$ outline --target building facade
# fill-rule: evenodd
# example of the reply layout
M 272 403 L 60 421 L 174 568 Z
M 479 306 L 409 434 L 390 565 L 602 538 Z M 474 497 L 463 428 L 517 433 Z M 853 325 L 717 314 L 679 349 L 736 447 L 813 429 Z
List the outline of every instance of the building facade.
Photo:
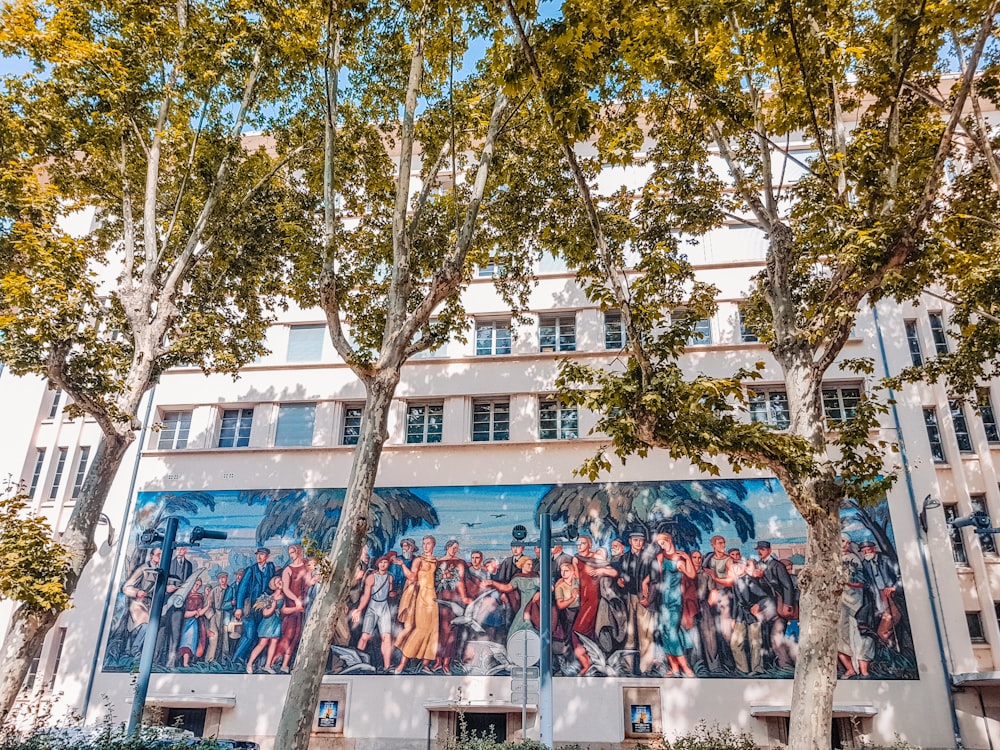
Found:
M 550 258 L 538 264 L 529 325 L 512 320 L 484 267 L 465 295 L 473 319 L 467 337 L 408 362 L 396 399 L 379 476 L 366 557 L 356 572 L 350 610 L 334 641 L 315 722 L 315 747 L 435 747 L 462 722 L 506 736 L 538 737 L 537 685 L 523 644 L 538 627 L 538 514 L 580 527 L 581 539 L 553 549 L 555 743 L 612 748 L 689 731 L 701 720 L 747 730 L 762 747 L 785 740 L 797 643 L 796 578 L 804 562 L 805 525 L 774 478 L 750 472 L 709 477 L 658 452 L 615 468 L 597 484 L 583 482 L 573 471 L 602 446 L 593 415 L 566 408 L 552 395 L 560 359 L 610 365 L 621 356 L 625 336 L 617 313 L 596 309 L 566 269 Z M 361 416 L 363 388 L 335 354 L 317 310 L 291 310 L 269 329 L 268 354 L 233 378 L 184 368 L 168 371 L 148 398 L 143 431 L 109 499 L 96 553 L 70 611 L 62 616 L 24 688 L 28 711 L 47 703 L 94 721 L 128 714 L 138 654 L 146 638 L 158 638 L 149 704 L 201 734 L 272 741 L 316 574 L 307 547 L 333 538 Z M 844 561 L 853 576 L 844 598 L 833 738 L 838 746 L 892 742 L 896 735 L 922 747 L 954 747 L 956 730 L 969 748 L 987 748 L 1000 739 L 1000 542 L 947 523 L 979 512 L 1000 515 L 998 383 L 984 384 L 980 411 L 951 400 L 940 385 L 916 385 L 899 393 L 876 438 L 899 443 L 900 479 L 881 507 L 844 509 Z M 72 509 L 100 434 L 94 421 L 64 418 L 65 396 L 41 380 L 0 373 L 0 389 L 9 414 L 0 471 L 22 481 L 35 506 L 59 529 Z M 766 250 L 756 231 L 735 224 L 713 232 L 688 251 L 700 275 L 720 288 L 718 314 L 703 322 L 683 361 L 690 371 L 721 375 L 762 360 L 767 364 L 747 416 L 781 428 L 788 416 L 779 370 L 742 322 L 741 307 Z M 929 297 L 916 307 L 887 303 L 861 310 L 843 358 L 872 357 L 881 377 L 948 348 L 948 306 Z M 193 525 L 225 530 L 229 537 L 182 549 L 171 562 L 160 632 L 147 634 L 150 551 L 139 544 L 139 533 L 170 515 L 181 517 L 182 540 Z M 834 366 L 823 402 L 832 424 L 848 415 L 869 383 Z M 520 523 L 529 531 L 525 545 L 512 544 L 512 528 Z

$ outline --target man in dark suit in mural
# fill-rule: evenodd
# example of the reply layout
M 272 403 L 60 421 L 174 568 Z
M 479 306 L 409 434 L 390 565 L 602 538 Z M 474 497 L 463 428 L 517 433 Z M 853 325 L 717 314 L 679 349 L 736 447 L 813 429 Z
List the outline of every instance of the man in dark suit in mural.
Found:
M 173 596 L 193 574 L 193 564 L 187 558 L 187 546 L 177 546 L 169 566 L 166 589 L 167 605 L 163 614 L 163 627 L 158 635 L 155 661 L 169 668 L 176 666 L 177 653 L 184 624 L 184 615 L 185 605 L 183 599 L 178 603 Z
M 628 535 L 629 548 L 625 552 L 619 562 L 620 575 L 618 579 L 618 584 L 625 597 L 627 619 L 624 649 L 637 651 L 639 655 L 630 657 L 632 674 L 639 675 L 649 672 L 652 668 L 655 659 L 654 632 L 656 628 L 656 613 L 640 603 L 642 582 L 648 575 L 652 580 L 657 574 L 655 567 L 656 549 L 651 549 L 647 544 L 646 529 L 636 526 L 629 530 Z
M 233 656 L 235 662 L 245 661 L 258 640 L 258 630 L 263 617 L 263 610 L 253 608 L 254 604 L 260 596 L 270 591 L 269 584 L 275 573 L 274 563 L 269 560 L 270 550 L 265 547 L 259 547 L 256 551 L 256 563 L 247 567 L 237 590 L 236 601 L 237 608 L 234 613 L 235 619 L 243 621 L 243 632 Z
M 782 562 L 773 556 L 770 542 L 761 539 L 756 545 L 759 561 L 757 568 L 757 575 L 762 577 L 771 595 L 762 607 L 764 627 L 764 642 L 768 644 L 778 669 L 793 670 L 795 661 L 791 645 L 785 635 L 787 620 L 794 619 L 793 604 L 796 599 L 794 586 L 786 567 Z
M 892 560 L 879 553 L 877 545 L 873 540 L 865 540 L 860 545 L 862 581 L 865 587 L 864 602 L 856 617 L 863 635 L 869 638 L 876 638 L 889 648 L 899 649 L 898 627 L 905 617 L 905 602 L 902 595 L 900 575 L 898 568 Z

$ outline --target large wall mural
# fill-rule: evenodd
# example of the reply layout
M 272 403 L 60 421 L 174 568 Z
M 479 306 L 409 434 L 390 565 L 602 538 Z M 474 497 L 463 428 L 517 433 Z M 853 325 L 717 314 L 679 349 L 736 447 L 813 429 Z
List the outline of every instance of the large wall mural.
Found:
M 799 644 L 797 575 L 804 563 L 806 527 L 776 480 L 707 480 L 627 483 L 467 487 L 381 488 L 375 492 L 366 554 L 355 572 L 349 605 L 330 650 L 328 671 L 339 674 L 501 675 L 510 673 L 507 643 L 517 632 L 538 629 L 540 588 L 537 535 L 539 513 L 551 513 L 556 527 L 570 522 L 580 529 L 579 540 L 552 549 L 554 672 L 561 676 L 792 677 Z M 315 563 L 302 552 L 304 536 L 327 549 L 339 519 L 344 490 L 281 490 L 140 493 L 123 579 L 120 584 L 104 662 L 105 671 L 133 672 L 146 639 L 156 637 L 154 670 L 176 672 L 275 674 L 290 670 L 318 579 Z M 887 504 L 867 508 L 850 505 L 843 510 L 843 561 L 850 581 L 842 597 L 839 656 L 841 678 L 916 679 L 918 673 Z M 180 517 L 182 531 L 197 525 L 228 531 L 228 540 L 177 548 L 169 566 L 168 593 L 157 634 L 147 632 L 158 550 L 141 548 L 137 536 L 171 515 Z M 520 523 L 529 529 L 527 547 L 512 541 L 511 528 Z

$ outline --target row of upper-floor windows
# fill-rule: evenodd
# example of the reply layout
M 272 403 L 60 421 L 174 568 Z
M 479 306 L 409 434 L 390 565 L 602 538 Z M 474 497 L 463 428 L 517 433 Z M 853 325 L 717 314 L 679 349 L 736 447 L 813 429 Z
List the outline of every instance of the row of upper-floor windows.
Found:
M 69 491 L 69 499 L 75 500 L 82 490 L 91 457 L 91 446 L 82 445 L 73 450 L 68 446 L 58 446 L 52 451 L 42 447 L 36 448 L 32 459 L 31 474 L 27 486 L 27 493 L 31 498 L 46 502 L 54 502 L 62 497 L 65 492 Z
M 955 441 L 949 444 L 961 454 L 971 455 L 975 453 L 975 441 L 970 426 L 971 421 L 966 414 L 968 409 L 981 421 L 984 436 L 989 444 L 1000 444 L 1000 429 L 990 390 L 983 388 L 978 391 L 976 409 L 972 410 L 970 406 L 957 399 L 949 400 L 948 412 Z M 926 405 L 923 409 L 923 417 L 929 444 L 931 456 L 936 463 L 948 463 L 948 451 L 937 407 Z
M 516 329 L 517 325 L 509 315 L 489 315 L 476 317 L 474 321 L 471 351 L 463 350 L 462 355 L 489 356 L 509 355 L 513 353 L 593 351 L 606 350 L 620 351 L 626 346 L 627 336 L 621 313 L 616 310 L 601 313 L 602 333 L 585 341 L 580 336 L 579 310 L 537 315 L 533 342 L 517 349 L 514 340 L 530 332 L 523 329 Z M 319 323 L 287 325 L 287 341 L 284 360 L 289 363 L 307 363 L 324 361 L 328 336 L 326 325 Z M 694 333 L 688 341 L 689 346 L 701 346 L 719 343 L 754 343 L 758 338 L 747 329 L 741 310 L 736 310 L 734 334 L 713 319 L 698 319 L 694 325 Z M 419 353 L 415 358 L 420 359 L 450 356 L 448 345 Z

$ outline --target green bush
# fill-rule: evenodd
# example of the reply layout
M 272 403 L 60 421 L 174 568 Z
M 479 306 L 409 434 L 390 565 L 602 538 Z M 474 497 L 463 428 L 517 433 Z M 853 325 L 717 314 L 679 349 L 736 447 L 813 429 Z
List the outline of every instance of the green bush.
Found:
M 654 745 L 655 750 L 759 750 L 750 733 L 733 731 L 730 727 L 724 727 L 716 724 L 710 725 L 702 721 L 697 724 L 694 730 L 671 741 L 664 739 Z

